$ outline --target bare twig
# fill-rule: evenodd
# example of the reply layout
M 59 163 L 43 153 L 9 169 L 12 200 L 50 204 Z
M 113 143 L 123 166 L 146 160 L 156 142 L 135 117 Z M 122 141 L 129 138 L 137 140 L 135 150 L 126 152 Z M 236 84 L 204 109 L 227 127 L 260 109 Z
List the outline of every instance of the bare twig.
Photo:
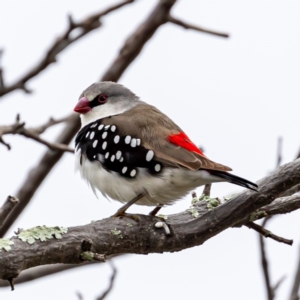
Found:
M 212 184 L 206 184 L 204 187 L 202 194 L 204 194 L 206 196 L 210 196 L 211 188 Z
M 16 198 L 11 196 L 8 196 L 6 200 L 0 209 L 0 228 L 1 228 L 4 222 L 8 216 L 14 208 L 19 202 L 20 201 Z
M 47 129 L 52 126 L 58 124 L 62 122 L 66 122 L 70 117 L 64 118 L 57 120 L 51 119 L 43 125 L 38 127 L 29 129 L 25 128 L 25 122 L 20 122 L 20 117 L 21 116 L 17 115 L 15 123 L 11 125 L 7 126 L 0 126 L 0 143 L 4 144 L 9 150 L 11 149 L 10 145 L 3 140 L 3 136 L 9 134 L 18 134 L 34 140 L 40 143 L 45 145 L 49 148 L 53 150 L 65 151 L 66 152 L 74 153 L 74 150 L 63 144 L 49 142 L 39 136 L 42 133 Z
M 274 298 L 274 292 L 271 285 L 270 275 L 269 270 L 269 266 L 267 257 L 265 249 L 265 242 L 263 237 L 260 233 L 259 237 L 261 258 L 262 267 L 265 281 L 268 299 L 269 300 L 273 300 Z M 262 226 L 265 226 L 269 219 L 267 218 L 266 217 L 263 221 Z
M 228 34 L 215 31 L 206 29 L 205 28 L 193 25 L 180 20 L 169 15 L 168 17 L 168 21 L 171 23 L 175 24 L 182 27 L 186 29 L 190 29 L 204 33 L 215 35 L 221 37 L 228 38 L 229 36 Z
M 112 274 L 110 278 L 109 286 L 108 287 L 100 296 L 95 299 L 97 300 L 101 300 L 105 299 L 106 296 L 112 291 L 114 284 L 117 273 L 117 270 L 113 264 L 111 260 L 110 263 L 110 265 L 112 269 Z
M 300 247 L 299 245 L 298 259 L 298 263 L 295 275 L 293 284 L 291 293 L 290 298 L 289 300 L 299 300 L 300 298 L 299 292 L 300 284 Z
M 294 244 L 293 243 L 293 240 L 286 239 L 282 237 L 278 236 L 274 234 L 270 231 L 265 229 L 264 227 L 257 224 L 253 222 L 250 222 L 244 225 L 256 231 L 266 238 L 268 238 L 268 237 L 278 242 L 284 243 L 290 245 Z M 268 220 L 268 218 L 265 218 L 264 221 Z
M 13 91 L 21 88 L 24 92 L 28 93 L 32 92 L 26 87 L 26 83 L 45 69 L 51 64 L 57 61 L 57 55 L 74 42 L 78 40 L 92 31 L 98 28 L 102 25 L 100 21 L 101 18 L 109 13 L 122 7 L 123 6 L 133 2 L 135 0 L 128 0 L 120 3 L 116 4 L 105 10 L 92 15 L 80 22 L 75 22 L 70 15 L 68 18 L 68 27 L 66 31 L 61 36 L 57 38 L 53 44 L 46 53 L 45 57 L 17 81 L 9 86 L 4 86 L 2 77 L 2 87 L 0 87 L 0 97 Z M 73 33 L 78 29 L 82 30 L 79 34 L 72 38 Z
M 127 38 L 117 57 L 107 71 L 102 77 L 101 81 L 118 81 L 121 76 L 125 70 L 131 63 L 139 54 L 145 45 L 151 38 L 160 26 L 166 23 L 168 18 L 169 13 L 176 0 L 160 0 L 153 10 L 142 24 L 136 29 L 134 33 Z
M 276 167 L 279 167 L 281 165 L 282 159 L 282 144 L 283 140 L 282 137 L 278 137 L 277 146 L 277 158 Z

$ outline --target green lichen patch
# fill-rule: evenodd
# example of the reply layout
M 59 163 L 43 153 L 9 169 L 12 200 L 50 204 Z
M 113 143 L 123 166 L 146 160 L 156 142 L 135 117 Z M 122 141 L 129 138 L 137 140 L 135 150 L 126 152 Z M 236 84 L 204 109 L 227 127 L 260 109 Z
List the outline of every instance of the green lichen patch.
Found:
M 257 212 L 253 212 L 250 216 L 249 220 L 252 222 L 258 219 L 260 219 L 267 216 L 268 214 L 264 211 L 255 211 Z
M 168 218 L 168 216 L 166 215 L 160 214 L 156 216 L 165 220 L 169 219 Z
M 224 195 L 223 199 L 224 197 L 224 201 L 228 201 L 237 195 L 238 194 L 232 194 L 232 195 L 225 197 Z
M 0 238 L 0 253 L 2 249 L 7 250 L 5 251 L 10 251 L 11 249 L 11 245 L 15 244 L 14 243 L 12 240 L 5 238 L 4 239 Z
M 94 259 L 94 253 L 89 251 L 84 251 L 86 252 L 81 253 L 81 258 L 84 260 L 89 261 L 93 261 Z
M 112 230 L 111 231 L 112 235 L 118 236 L 119 238 L 123 238 L 121 230 L 119 230 L 116 228 Z
M 218 206 L 219 206 L 220 202 L 217 198 L 209 198 L 211 199 L 205 201 L 207 201 L 207 208 L 210 210 Z
M 57 227 L 48 227 L 44 225 L 45 226 L 39 226 L 26 230 L 21 231 L 17 236 L 20 239 L 24 242 L 28 242 L 29 244 L 33 244 L 36 240 L 40 240 L 41 242 L 45 242 L 46 240 L 55 238 L 57 239 L 61 239 L 63 234 L 67 233 L 68 229 L 69 228 L 55 226 Z
M 186 210 L 187 212 L 191 213 L 191 215 L 195 218 L 196 218 L 200 215 L 199 214 L 195 207 L 193 206 L 194 205 L 190 206 L 190 208 Z

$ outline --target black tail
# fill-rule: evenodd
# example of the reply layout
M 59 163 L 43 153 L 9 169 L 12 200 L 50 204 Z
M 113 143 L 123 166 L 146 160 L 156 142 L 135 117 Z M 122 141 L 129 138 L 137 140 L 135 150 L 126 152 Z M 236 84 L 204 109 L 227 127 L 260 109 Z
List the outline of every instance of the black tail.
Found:
M 207 170 L 211 175 L 220 177 L 232 183 L 249 189 L 255 191 L 257 191 L 258 186 L 256 184 L 249 181 L 245 179 L 229 173 L 223 171 L 211 170 Z

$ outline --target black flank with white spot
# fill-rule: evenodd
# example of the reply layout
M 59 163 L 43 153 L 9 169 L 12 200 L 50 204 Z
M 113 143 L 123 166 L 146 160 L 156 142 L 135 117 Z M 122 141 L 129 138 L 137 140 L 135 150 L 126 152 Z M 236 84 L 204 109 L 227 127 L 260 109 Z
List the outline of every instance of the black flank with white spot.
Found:
M 101 120 L 98 120 L 85 126 L 79 131 L 75 139 L 75 145 L 77 150 L 81 149 L 80 163 L 82 166 L 82 157 L 86 156 L 89 161 L 99 161 L 107 171 L 113 171 L 119 173 L 121 176 L 129 178 L 135 178 L 139 172 L 138 168 L 144 168 L 145 171 L 153 175 L 161 173 L 164 164 L 155 160 L 155 155 L 153 151 L 141 146 L 142 141 L 136 137 L 130 136 L 121 136 L 117 126 L 113 125 L 105 125 L 101 124 Z

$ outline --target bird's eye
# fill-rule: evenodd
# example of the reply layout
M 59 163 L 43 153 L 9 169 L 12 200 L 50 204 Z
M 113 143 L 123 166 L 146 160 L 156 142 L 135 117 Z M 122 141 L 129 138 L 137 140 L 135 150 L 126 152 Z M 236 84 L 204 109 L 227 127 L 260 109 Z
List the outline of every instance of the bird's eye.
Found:
M 100 94 L 98 97 L 98 102 L 101 104 L 103 104 L 107 101 L 108 97 L 108 96 L 104 94 Z

